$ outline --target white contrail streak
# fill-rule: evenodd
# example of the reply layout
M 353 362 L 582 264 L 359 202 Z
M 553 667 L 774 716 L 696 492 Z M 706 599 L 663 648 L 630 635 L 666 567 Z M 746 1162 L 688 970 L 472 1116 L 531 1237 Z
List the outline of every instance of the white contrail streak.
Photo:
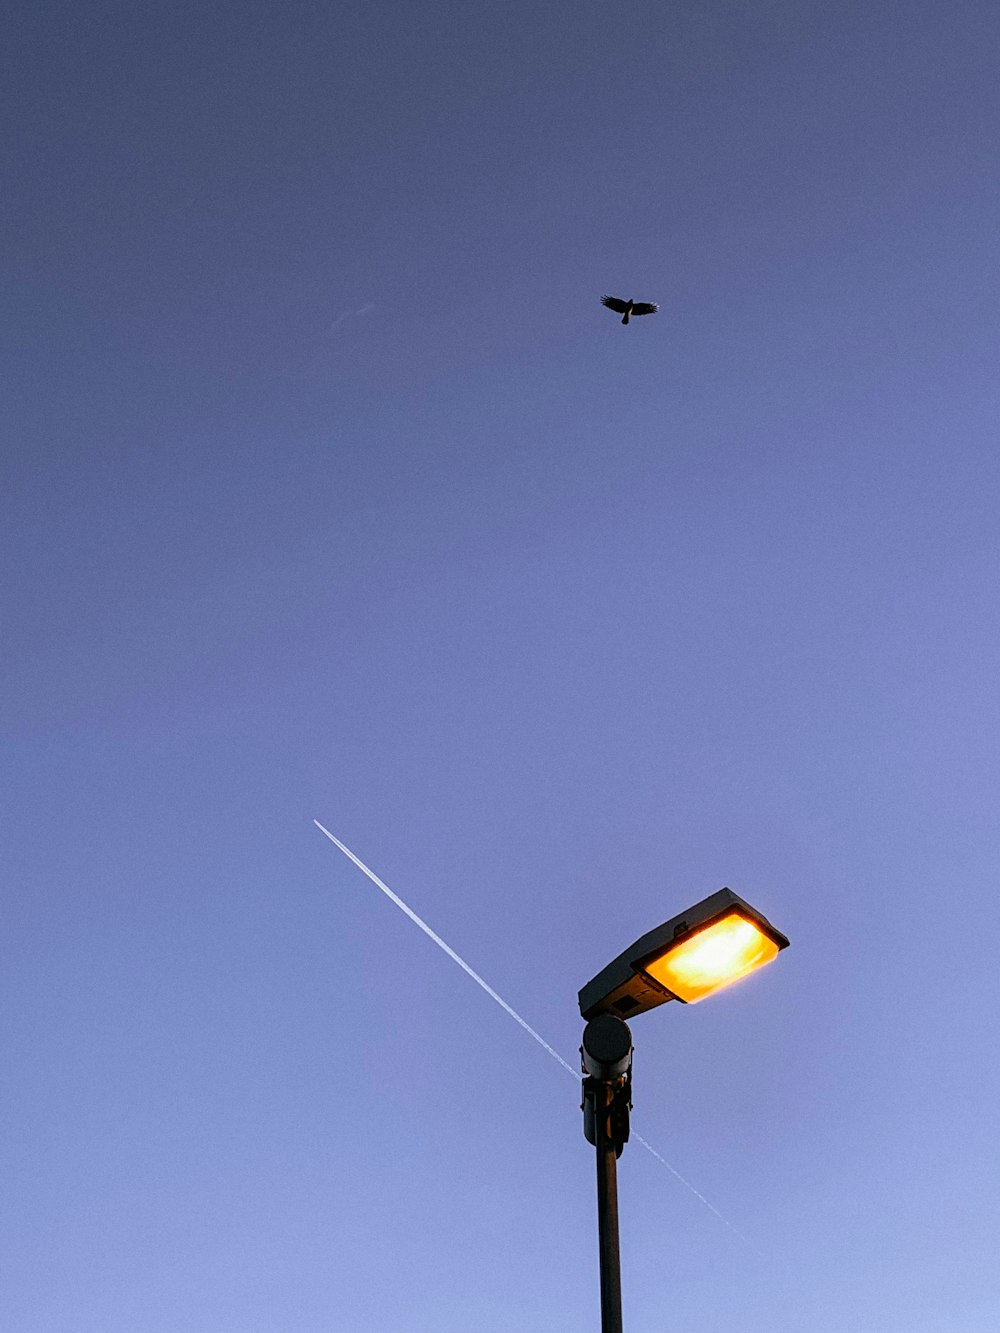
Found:
M 581 1073 L 568 1062 L 425 922 L 364 863 L 353 852 L 318 821 L 314 819 L 315 826 L 439 947 L 456 963 L 558 1063 L 578 1081 Z M 759 1255 L 754 1245 L 699 1191 L 650 1144 L 636 1132 L 631 1136 L 669 1170 L 671 1174 L 693 1194 L 730 1230 Z
M 455 962 L 507 1013 L 545 1049 L 554 1059 L 575 1077 L 579 1077 L 577 1071 L 556 1052 L 526 1020 L 495 992 L 481 976 L 477 973 L 362 861 L 318 821 L 314 820 L 314 824 L 334 844 L 398 907 Z
M 703 1203 L 719 1220 L 756 1254 L 761 1258 L 765 1257 L 760 1250 L 721 1213 L 710 1201 L 679 1172 L 647 1141 L 639 1134 L 633 1132 L 631 1136 L 668 1169 L 672 1175 Z

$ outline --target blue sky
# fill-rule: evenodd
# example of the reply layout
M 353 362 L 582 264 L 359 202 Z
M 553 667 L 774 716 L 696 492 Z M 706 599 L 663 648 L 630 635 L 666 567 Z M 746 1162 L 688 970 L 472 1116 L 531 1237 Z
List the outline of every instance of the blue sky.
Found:
M 795 1333 L 996 1333 L 995 971 L 1000 644 L 997 634 L 998 14 L 992 4 L 584 4 L 74 5 L 15 5 L 3 57 L 3 910 L 0 1324 L 14 1333 L 419 1333 L 598 1326 L 594 1171 L 571 1079 L 315 830 L 316 817 L 343 839 L 570 1061 L 579 1044 L 578 987 L 642 932 L 725 884 L 758 905 L 793 941 L 772 968 L 698 1007 L 671 1006 L 635 1020 L 635 1127 L 749 1240 L 744 1242 L 636 1144 L 619 1166 L 626 1326 Z M 598 304 L 604 292 L 661 302 L 660 314 L 624 328 Z

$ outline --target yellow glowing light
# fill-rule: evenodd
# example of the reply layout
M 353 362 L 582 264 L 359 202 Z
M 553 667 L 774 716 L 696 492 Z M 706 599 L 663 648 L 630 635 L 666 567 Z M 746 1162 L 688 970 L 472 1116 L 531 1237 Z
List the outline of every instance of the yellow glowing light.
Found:
M 692 1003 L 732 983 L 775 958 L 780 947 L 754 923 L 733 913 L 696 932 L 659 957 L 644 965 L 642 969 L 682 1000 Z

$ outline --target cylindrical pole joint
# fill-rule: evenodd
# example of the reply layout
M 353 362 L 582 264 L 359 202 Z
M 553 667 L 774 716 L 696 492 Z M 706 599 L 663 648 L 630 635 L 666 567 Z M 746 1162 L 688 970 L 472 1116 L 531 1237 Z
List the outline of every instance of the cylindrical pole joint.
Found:
M 589 1021 L 584 1029 L 581 1050 L 585 1072 L 593 1078 L 603 1081 L 615 1080 L 628 1073 L 631 1064 L 632 1046 L 630 1029 L 624 1021 L 610 1014 L 602 1014 Z

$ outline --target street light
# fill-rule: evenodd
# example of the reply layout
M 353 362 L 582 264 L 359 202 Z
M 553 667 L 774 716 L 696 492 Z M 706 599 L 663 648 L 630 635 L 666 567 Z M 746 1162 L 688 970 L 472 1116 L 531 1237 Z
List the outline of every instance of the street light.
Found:
M 673 999 L 692 1004 L 730 985 L 773 960 L 790 942 L 765 917 L 726 887 L 644 935 L 593 978 L 579 992 L 580 1012 L 587 1023 L 582 1040 L 584 1135 L 596 1148 L 602 1321 L 602 1333 L 622 1333 L 617 1195 L 617 1161 L 630 1134 L 632 1041 L 624 1016 L 632 1017 Z

